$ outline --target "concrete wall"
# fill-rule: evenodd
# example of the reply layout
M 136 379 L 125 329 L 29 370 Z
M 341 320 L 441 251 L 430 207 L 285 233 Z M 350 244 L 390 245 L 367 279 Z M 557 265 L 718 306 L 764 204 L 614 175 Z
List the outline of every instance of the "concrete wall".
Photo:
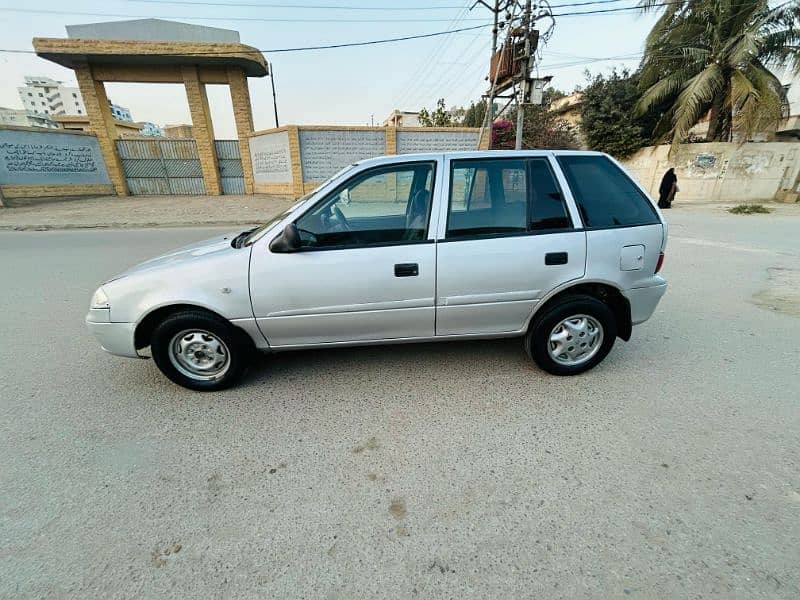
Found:
M 487 128 L 483 139 L 479 140 L 480 130 L 473 128 L 442 128 L 303 126 L 291 125 L 274 129 L 257 132 L 249 136 L 249 146 L 253 167 L 254 188 L 256 192 L 299 196 L 312 190 L 342 168 L 357 161 L 378 156 L 421 152 L 472 150 L 488 147 L 489 133 Z
M 0 189 L 7 198 L 109 194 L 114 192 L 96 136 L 77 132 L 51 131 L 34 128 L 0 126 Z
M 679 191 L 676 197 L 676 202 L 747 202 L 795 199 L 800 190 L 800 142 L 747 143 L 743 144 L 715 142 L 681 145 L 672 159 L 668 158 L 669 146 L 646 147 L 624 162 L 626 167 L 645 187 L 654 198 L 658 198 L 658 189 L 661 178 L 668 168 L 674 167 L 678 178 Z

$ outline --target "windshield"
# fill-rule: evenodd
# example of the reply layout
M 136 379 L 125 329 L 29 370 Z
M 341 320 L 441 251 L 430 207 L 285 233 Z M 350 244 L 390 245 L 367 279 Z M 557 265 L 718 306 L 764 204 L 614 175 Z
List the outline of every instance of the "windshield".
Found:
M 262 234 L 276 223 L 283 219 L 300 204 L 306 200 L 312 193 L 308 193 L 300 198 L 284 211 L 274 216 L 263 224 L 252 230 L 242 242 L 241 246 L 249 245 L 258 239 Z
M 311 196 L 317 190 L 314 190 L 302 196 L 288 208 L 281 213 L 276 215 L 263 224 L 249 232 L 246 238 L 242 239 L 241 246 L 245 246 L 251 244 L 260 238 L 262 234 L 275 224 L 286 217 L 292 211 Z M 346 166 L 326 181 L 323 185 L 339 177 L 356 166 L 357 162 Z

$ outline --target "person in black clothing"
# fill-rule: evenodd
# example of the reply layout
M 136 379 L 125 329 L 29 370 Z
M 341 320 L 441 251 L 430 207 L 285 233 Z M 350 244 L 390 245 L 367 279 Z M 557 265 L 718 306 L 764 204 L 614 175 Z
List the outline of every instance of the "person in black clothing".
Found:
M 658 207 L 663 209 L 670 208 L 677 191 L 677 177 L 674 172 L 674 168 L 669 168 L 662 178 L 659 189 L 659 196 Z

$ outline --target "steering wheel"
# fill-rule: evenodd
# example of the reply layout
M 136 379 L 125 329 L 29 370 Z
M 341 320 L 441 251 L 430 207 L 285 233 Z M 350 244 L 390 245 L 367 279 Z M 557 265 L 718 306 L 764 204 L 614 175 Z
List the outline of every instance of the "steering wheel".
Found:
M 332 210 L 337 220 L 344 230 L 350 232 L 352 230 L 346 218 L 338 206 L 334 204 L 332 207 Z

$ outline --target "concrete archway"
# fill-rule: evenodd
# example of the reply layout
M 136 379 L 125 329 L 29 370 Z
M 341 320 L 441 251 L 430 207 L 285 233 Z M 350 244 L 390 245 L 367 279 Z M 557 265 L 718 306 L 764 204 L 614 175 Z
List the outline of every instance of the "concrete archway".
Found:
M 33 45 L 38 56 L 74 70 L 85 104 L 92 131 L 97 137 L 115 192 L 122 197 L 129 193 L 116 142 L 118 136 L 105 91 L 104 82 L 167 83 L 182 83 L 186 92 L 206 194 L 217 195 L 222 193 L 213 127 L 206 89 L 206 84 L 224 84 L 229 86 L 241 156 L 245 193 L 253 194 L 253 177 L 248 137 L 253 131 L 252 107 L 246 77 L 265 77 L 268 73 L 268 64 L 258 49 L 239 43 L 239 32 L 156 19 L 145 19 L 83 25 L 67 26 L 68 38 L 34 38 Z

